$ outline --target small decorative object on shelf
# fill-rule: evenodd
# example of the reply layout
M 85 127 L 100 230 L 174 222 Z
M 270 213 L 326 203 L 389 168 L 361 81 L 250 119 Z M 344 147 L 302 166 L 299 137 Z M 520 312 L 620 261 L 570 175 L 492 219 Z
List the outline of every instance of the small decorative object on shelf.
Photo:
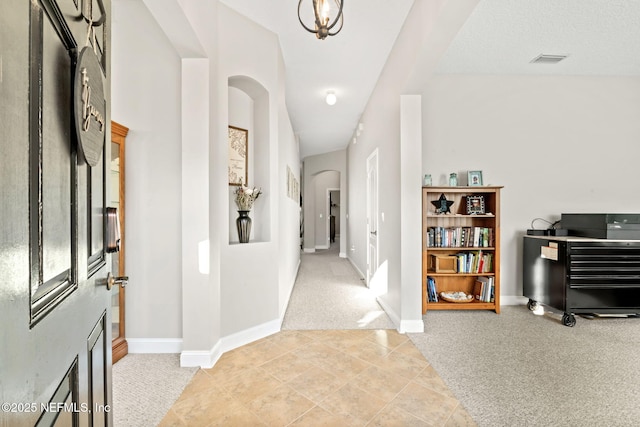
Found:
M 440 295 L 442 299 L 448 302 L 457 303 L 468 303 L 473 301 L 473 295 L 467 294 L 463 292 L 459 291 L 457 292 L 441 292 Z
M 451 201 L 448 201 L 443 193 L 438 200 L 435 200 L 431 202 L 436 208 L 436 213 L 442 214 L 447 213 L 451 213 L 450 208 L 453 204 L 455 202 Z
M 466 211 L 468 215 L 480 214 L 483 215 L 486 213 L 484 200 L 484 196 L 480 195 L 471 195 L 466 197 Z
M 454 187 L 458 185 L 457 180 L 457 173 L 451 173 L 449 177 L 449 186 Z
M 468 171 L 468 185 L 471 186 L 481 186 L 483 185 L 482 172 L 483 171 Z
M 242 180 L 240 180 L 240 186 L 235 190 L 236 200 L 235 199 L 238 210 L 239 216 L 236 220 L 236 224 L 240 243 L 249 243 L 252 221 L 248 214 L 252 207 L 254 202 L 262 193 L 261 189 L 247 187 L 242 184 Z
M 423 180 L 423 186 L 431 186 L 432 184 L 432 178 L 430 174 L 425 174 Z
M 246 210 L 238 210 L 239 216 L 236 220 L 237 232 L 238 230 L 239 243 L 249 243 L 252 221 L 249 215 L 250 211 Z

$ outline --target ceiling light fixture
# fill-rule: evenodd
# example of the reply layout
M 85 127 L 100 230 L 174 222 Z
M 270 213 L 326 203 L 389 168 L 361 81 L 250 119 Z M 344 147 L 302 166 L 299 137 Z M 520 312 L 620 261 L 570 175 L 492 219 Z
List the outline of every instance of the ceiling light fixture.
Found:
M 298 17 L 303 28 L 310 32 L 315 34 L 318 39 L 323 40 L 328 36 L 333 36 L 337 34 L 341 31 L 343 24 L 343 6 L 344 0 L 312 0 L 315 19 L 314 29 L 309 28 L 308 26 L 304 24 L 300 15 L 300 11 L 303 0 L 299 0 L 298 11 Z M 330 17 L 332 11 L 330 6 L 330 2 L 334 2 L 337 8 L 337 14 L 332 21 Z M 340 24 L 336 31 L 331 32 L 331 31 L 339 21 Z
M 332 91 L 328 91 L 325 99 L 327 104 L 332 106 L 333 105 L 337 102 L 337 98 L 334 92 Z

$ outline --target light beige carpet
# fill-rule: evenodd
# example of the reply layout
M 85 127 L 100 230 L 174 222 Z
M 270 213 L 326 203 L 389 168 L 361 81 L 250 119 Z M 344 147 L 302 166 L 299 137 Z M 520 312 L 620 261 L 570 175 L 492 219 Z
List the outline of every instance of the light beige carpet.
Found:
M 640 426 L 640 319 L 599 318 L 587 319 L 576 316 L 577 323 L 574 328 L 561 325 L 561 313 L 548 313 L 537 317 L 524 306 L 503 306 L 499 315 L 489 311 L 432 311 L 424 316 L 425 334 L 407 334 L 480 427 L 543 426 L 592 426 L 625 427 Z
M 156 426 L 162 419 L 168 410 L 178 398 L 195 373 L 198 368 L 179 368 L 179 354 L 128 354 L 113 366 L 112 376 L 113 392 L 113 411 L 114 427 L 147 427 Z
M 338 257 L 339 240 L 335 240 L 330 249 L 301 254 L 301 266 L 291 296 L 282 325 L 282 330 L 337 329 L 395 329 L 396 327 L 377 302 L 376 297 L 366 285 L 348 259 Z

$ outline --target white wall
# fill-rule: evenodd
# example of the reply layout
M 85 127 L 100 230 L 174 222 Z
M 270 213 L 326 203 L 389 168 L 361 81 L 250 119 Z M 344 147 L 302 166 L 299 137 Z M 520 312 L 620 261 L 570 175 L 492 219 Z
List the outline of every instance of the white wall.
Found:
M 125 214 L 126 238 L 126 272 L 130 278 L 126 293 L 126 332 L 128 338 L 174 338 L 182 336 L 181 279 L 181 195 L 180 58 L 154 19 L 141 1 L 117 1 L 113 1 L 112 67 L 112 119 L 130 128 L 126 145 L 126 210 Z
M 179 351 L 183 343 L 182 363 L 213 364 L 222 351 L 274 332 L 279 328 L 299 263 L 299 206 L 286 196 L 283 176 L 287 165 L 299 177 L 298 148 L 284 104 L 284 67 L 277 36 L 216 2 L 206 3 L 193 0 L 169 0 L 161 4 L 136 0 L 115 0 L 113 11 L 113 119 L 130 128 L 127 144 L 127 268 L 132 281 L 127 293 L 127 336 L 135 342 L 153 343 L 163 351 Z M 263 211 L 255 210 L 264 223 L 262 243 L 230 246 L 230 204 L 227 177 L 227 128 L 230 116 L 228 83 L 231 76 L 246 76 L 264 89 L 266 95 L 252 98 L 255 110 L 268 112 L 253 122 L 254 137 L 266 141 L 261 147 L 253 147 L 253 170 L 257 185 L 263 187 Z M 200 256 L 208 253 L 208 270 L 201 270 Z M 239 105 L 241 117 L 247 107 Z
M 220 36 L 218 66 L 221 81 L 237 76 L 247 76 L 263 89 L 265 93 L 250 93 L 258 107 L 254 108 L 253 119 L 254 125 L 253 162 L 249 179 L 251 185 L 262 187 L 263 193 L 257 201 L 252 212 L 254 221 L 271 232 L 257 230 L 258 235 L 263 237 L 247 244 L 230 244 L 226 241 L 222 243 L 221 280 L 222 316 L 222 335 L 229 336 L 253 328 L 261 328 L 265 331 L 275 332 L 279 327 L 299 258 L 299 253 L 284 248 L 289 257 L 281 261 L 279 250 L 290 244 L 297 244 L 291 237 L 291 230 L 295 230 L 299 222 L 295 215 L 295 204 L 287 202 L 285 181 L 279 179 L 286 170 L 287 163 L 297 175 L 299 166 L 294 162 L 289 163 L 292 156 L 297 155 L 297 146 L 287 116 L 283 114 L 284 72 L 278 38 L 275 34 L 261 27 L 227 7 L 219 5 L 219 32 Z M 221 120 L 231 120 L 232 116 L 227 99 L 221 99 L 219 103 Z M 279 230 L 281 213 L 294 221 L 285 229 Z M 281 247 L 280 238 L 286 239 Z M 279 134 L 282 129 L 282 141 Z
M 300 186 L 298 190 L 302 191 L 301 184 L 299 141 L 295 137 L 285 102 L 285 70 L 283 56 L 279 53 L 278 58 L 279 69 L 278 108 L 278 129 L 279 153 L 277 186 L 279 197 L 279 212 L 278 216 L 279 226 L 278 244 L 279 262 L 279 317 L 283 319 L 290 295 L 294 285 L 300 263 L 300 229 L 301 215 L 300 198 L 287 198 L 287 167 L 289 167 Z
M 522 237 L 535 218 L 543 218 L 552 222 L 558 220 L 562 212 L 639 212 L 640 204 L 638 197 L 637 160 L 640 156 L 640 78 L 500 76 L 461 76 L 443 75 L 434 78 L 423 94 L 423 119 L 424 129 L 423 172 L 433 174 L 436 184 L 452 171 L 466 176 L 466 170 L 483 170 L 484 184 L 505 185 L 502 193 L 501 230 L 502 247 L 501 292 L 503 301 L 508 302 L 522 295 Z M 535 228 L 546 228 L 547 224 L 537 220 Z

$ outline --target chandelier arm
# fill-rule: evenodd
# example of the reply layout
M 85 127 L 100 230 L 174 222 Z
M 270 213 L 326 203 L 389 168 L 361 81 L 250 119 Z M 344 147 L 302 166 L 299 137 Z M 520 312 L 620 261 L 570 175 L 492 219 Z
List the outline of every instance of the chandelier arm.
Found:
M 340 29 L 335 32 L 334 34 L 337 34 L 340 30 L 342 28 L 343 16 L 343 12 L 342 14 L 343 9 L 343 5 L 345 0 L 340 0 L 339 5 L 339 10 L 337 15 L 334 21 L 331 25 L 327 27 L 327 30 L 331 30 L 338 22 L 339 21 L 341 22 Z M 339 0 L 335 0 L 337 5 Z M 334 35 L 332 34 L 330 34 L 330 35 Z
M 307 27 L 303 22 L 300 16 L 300 7 L 303 0 L 299 0 L 298 9 L 298 18 L 300 23 L 303 27 L 306 30 L 311 33 L 317 34 L 318 32 L 317 30 L 313 30 Z
M 343 26 L 343 20 L 341 17 L 340 21 L 340 25 L 338 29 L 336 31 L 332 32 L 328 32 L 329 37 L 330 36 L 333 36 L 339 33 L 341 30 Z

